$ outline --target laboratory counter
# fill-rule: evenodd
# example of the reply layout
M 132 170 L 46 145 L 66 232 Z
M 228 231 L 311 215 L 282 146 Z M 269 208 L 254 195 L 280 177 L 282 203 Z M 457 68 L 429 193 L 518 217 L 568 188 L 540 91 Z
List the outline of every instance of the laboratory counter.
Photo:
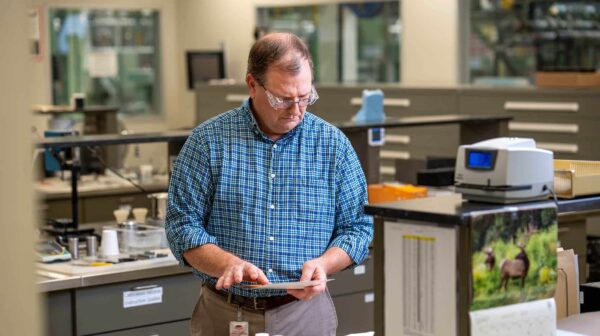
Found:
M 187 267 L 181 267 L 171 254 L 167 257 L 127 262 L 103 266 L 76 266 L 69 262 L 36 265 L 38 278 L 37 285 L 38 291 L 43 294 L 47 315 L 45 334 L 66 336 L 73 335 L 129 335 L 152 334 L 178 335 L 189 334 L 189 320 L 195 304 L 200 293 L 201 283 Z
M 201 281 L 186 267 L 180 267 L 171 254 L 169 257 L 129 262 L 107 266 L 90 267 L 73 266 L 71 262 L 52 264 L 37 263 L 38 291 L 44 295 L 48 314 L 46 335 L 130 335 L 151 334 L 180 335 L 189 334 L 189 321 L 201 289 Z M 361 266 L 335 274 L 335 280 L 328 287 L 338 314 L 338 334 L 343 335 L 359 331 L 366 332 L 374 329 L 373 258 L 369 257 Z
M 73 266 L 69 267 L 68 263 L 46 264 L 37 263 L 37 285 L 38 291 L 42 293 L 63 290 L 74 289 L 86 287 L 104 285 L 121 282 L 131 281 L 182 274 L 191 273 L 191 269 L 186 267 L 180 267 L 175 259 L 170 258 L 164 261 L 157 260 L 157 262 L 139 261 L 113 265 L 93 267 L 97 272 L 75 274 L 77 273 L 62 273 L 65 269 L 75 267 Z
M 403 201 L 365 205 L 365 213 L 370 215 L 382 217 L 424 221 L 437 223 L 441 225 L 469 225 L 464 219 L 474 213 L 496 210 L 500 208 L 510 207 L 516 209 L 525 209 L 553 203 L 553 200 L 548 200 L 505 205 L 499 204 L 468 202 L 462 199 L 461 194 L 453 194 L 455 195 L 434 197 Z M 572 199 L 559 199 L 557 204 L 558 216 L 569 215 L 575 213 L 579 214 L 589 212 L 600 211 L 600 196 L 594 196 L 592 197 L 584 197 Z
M 471 278 L 473 255 L 481 250 L 481 245 L 474 250 L 475 243 L 492 245 L 488 240 L 493 229 L 483 225 L 496 225 L 506 231 L 505 236 L 516 238 L 518 229 L 531 235 L 542 230 L 534 226 L 555 215 L 555 231 L 562 246 L 567 249 L 573 248 L 578 256 L 579 269 L 584 271 L 586 264 L 586 217 L 600 210 L 600 196 L 595 196 L 555 201 L 550 199 L 516 204 L 499 204 L 468 202 L 462 199 L 462 194 L 447 194 L 426 198 L 366 205 L 364 212 L 375 217 L 374 255 L 375 271 L 375 295 L 380 298 L 375 305 L 375 334 L 401 335 L 403 327 L 437 331 L 431 335 L 470 335 L 469 313 L 471 306 L 484 301 L 479 293 L 474 294 Z M 401 321 L 398 316 L 410 316 L 421 303 L 427 307 L 427 323 L 415 326 Z M 522 214 L 526 216 L 538 216 L 538 219 L 529 221 L 513 220 Z M 406 294 L 418 291 L 431 292 L 433 296 L 413 296 Z M 585 272 L 579 272 L 580 282 L 585 282 Z M 509 221 L 510 225 L 499 225 L 498 220 Z M 456 281 L 436 281 L 443 278 Z M 496 214 L 513 214 L 500 216 Z M 520 227 L 527 224 L 527 228 Z

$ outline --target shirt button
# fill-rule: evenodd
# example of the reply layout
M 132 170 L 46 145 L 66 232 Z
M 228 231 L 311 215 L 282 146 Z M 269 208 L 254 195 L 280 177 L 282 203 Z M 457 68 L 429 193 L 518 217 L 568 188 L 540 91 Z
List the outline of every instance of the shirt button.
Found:
M 276 175 L 273 173 L 272 175 L 271 173 L 271 178 L 274 179 Z
M 277 148 L 277 144 L 274 144 L 273 147 L 273 149 L 276 149 Z
M 273 204 L 272 203 L 269 207 L 271 208 L 269 209 L 275 209 L 275 205 Z
M 269 236 L 268 238 L 271 242 L 272 240 L 273 242 L 274 238 L 273 236 Z
M 271 269 L 270 267 L 268 270 L 269 273 L 272 273 L 273 271 L 272 267 Z

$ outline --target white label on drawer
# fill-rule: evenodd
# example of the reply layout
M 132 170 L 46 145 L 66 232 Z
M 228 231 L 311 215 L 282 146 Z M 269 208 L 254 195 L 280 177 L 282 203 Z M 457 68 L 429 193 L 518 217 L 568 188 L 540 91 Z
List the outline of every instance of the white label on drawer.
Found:
M 156 287 L 154 288 L 141 290 L 129 291 L 123 292 L 123 308 L 127 308 L 146 305 L 154 304 L 158 303 L 162 303 L 163 287 Z
M 354 268 L 354 275 L 358 275 L 365 274 L 366 270 L 366 269 L 365 265 L 360 265 Z
M 364 295 L 364 302 L 366 303 L 373 302 L 374 300 L 374 293 L 368 293 Z

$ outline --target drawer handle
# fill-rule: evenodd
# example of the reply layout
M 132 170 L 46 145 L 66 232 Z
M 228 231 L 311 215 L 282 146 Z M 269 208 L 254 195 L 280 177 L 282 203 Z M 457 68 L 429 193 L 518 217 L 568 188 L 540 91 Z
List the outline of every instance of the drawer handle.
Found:
M 578 144 L 562 143 L 537 142 L 537 147 L 542 149 L 546 149 L 554 152 L 567 153 L 577 153 L 579 148 L 578 149 Z
M 411 140 L 410 136 L 408 135 L 402 135 L 386 134 L 385 139 L 385 141 L 389 143 L 400 144 L 410 144 Z
M 132 196 L 130 197 L 121 197 L 120 200 L 121 203 L 129 203 L 134 201 L 135 199 L 136 198 Z
M 383 159 L 401 159 L 405 160 L 410 159 L 410 152 L 406 151 L 383 150 L 382 150 L 380 152 L 380 157 Z
M 146 290 L 159 287 L 160 286 L 155 284 L 153 285 L 136 286 L 130 289 L 133 291 L 144 290 Z
M 411 103 L 409 99 L 399 98 L 384 98 L 383 103 L 384 106 L 399 107 L 410 107 Z M 354 97 L 350 99 L 350 104 L 356 106 L 361 106 L 362 104 L 362 98 L 358 97 Z
M 575 112 L 579 111 L 579 103 L 570 103 L 548 102 L 523 102 L 507 101 L 504 105 L 504 109 L 508 111 L 554 111 Z
M 527 122 L 509 122 L 509 130 L 514 131 L 524 131 L 537 132 L 560 133 L 578 133 L 578 124 L 547 123 Z
M 248 96 L 247 94 L 227 94 L 225 100 L 228 102 L 242 102 L 249 97 Z
M 396 172 L 396 170 L 394 166 L 380 166 L 380 174 L 384 175 L 388 175 L 395 176 Z

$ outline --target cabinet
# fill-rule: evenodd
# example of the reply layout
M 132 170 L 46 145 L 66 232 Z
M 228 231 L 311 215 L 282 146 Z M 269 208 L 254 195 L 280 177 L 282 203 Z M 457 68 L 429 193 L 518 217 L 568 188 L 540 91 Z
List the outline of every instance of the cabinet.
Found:
M 459 103 L 460 112 L 468 114 L 478 113 L 489 114 L 510 114 L 515 118 L 509 125 L 509 135 L 519 137 L 533 137 L 539 146 L 553 151 L 556 158 L 565 159 L 594 160 L 600 159 L 600 153 L 593 148 L 593 144 L 600 140 L 600 136 L 596 130 L 599 125 L 598 118 L 600 114 L 600 94 L 594 90 L 544 89 L 494 89 L 496 90 L 470 88 L 461 91 Z
M 328 287 L 337 313 L 338 321 L 337 335 L 346 335 L 352 333 L 365 332 L 374 330 L 374 302 L 375 298 L 374 291 L 374 266 L 373 257 L 372 255 L 367 258 L 363 264 L 353 269 L 345 270 L 332 276 L 335 280 L 328 283 Z
M 372 289 L 371 291 L 342 295 L 333 297 L 333 301 L 336 308 L 338 319 L 338 324 L 337 335 L 347 335 L 353 333 L 366 332 L 374 330 L 374 311 L 375 307 L 374 302 L 374 294 Z
M 175 336 L 179 335 L 184 336 L 190 334 L 190 324 L 189 320 L 180 321 L 167 323 L 137 328 L 120 331 L 98 334 L 100 336 L 149 336 Z
M 51 336 L 84 335 L 188 335 L 190 318 L 200 293 L 201 281 L 190 273 L 175 275 L 89 287 L 77 288 L 65 291 L 51 292 L 47 294 L 48 319 L 47 324 L 47 334 Z M 124 308 L 124 293 L 160 288 L 162 292 L 160 302 Z

